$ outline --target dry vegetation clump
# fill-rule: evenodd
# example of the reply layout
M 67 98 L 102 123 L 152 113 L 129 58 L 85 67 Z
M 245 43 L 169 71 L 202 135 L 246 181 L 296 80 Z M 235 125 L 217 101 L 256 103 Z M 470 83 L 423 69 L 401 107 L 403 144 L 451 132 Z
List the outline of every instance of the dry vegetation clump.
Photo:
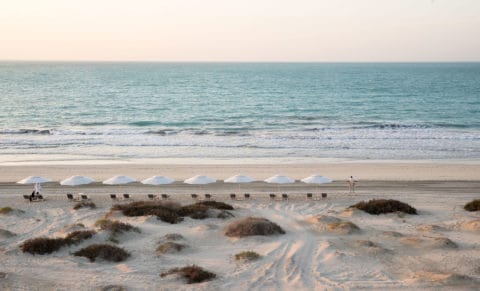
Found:
M 108 240 L 115 243 L 119 243 L 117 236 L 118 235 L 122 234 L 122 233 L 131 231 L 139 233 L 141 232 L 139 228 L 131 225 L 132 224 L 125 223 L 118 221 L 114 221 L 106 219 L 100 219 L 95 222 L 95 226 L 99 227 L 102 230 L 109 231 L 110 233 L 110 237 L 109 235 Z
M 83 230 L 79 231 L 75 231 L 68 234 L 65 238 L 67 240 L 69 240 L 73 242 L 73 243 L 77 243 L 90 238 L 94 235 L 96 234 L 96 232 L 92 230 Z
M 99 227 L 102 230 L 107 230 L 114 234 L 119 234 L 124 232 L 133 231 L 139 233 L 141 232 L 139 228 L 131 225 L 132 224 L 125 223 L 118 221 L 114 221 L 106 219 L 100 219 L 95 222 L 95 226 Z
M 104 286 L 100 288 L 99 287 L 99 291 L 127 291 L 127 288 L 123 287 L 125 286 L 117 285 L 106 285 L 108 286 Z
M 464 209 L 471 212 L 478 211 L 480 211 L 480 199 L 476 199 L 471 201 L 464 206 Z
M 111 210 L 118 210 L 122 212 L 125 216 L 147 216 L 152 215 L 157 216 L 157 218 L 161 220 L 172 224 L 180 222 L 182 220 L 177 213 L 177 211 L 180 207 L 180 205 L 176 203 L 171 202 L 155 201 L 139 201 L 126 204 L 118 204 L 113 206 Z
M 266 236 L 270 235 L 281 234 L 285 234 L 285 231 L 277 224 L 272 222 L 267 219 L 259 217 L 247 217 L 235 221 L 229 224 L 225 229 L 225 235 L 231 237 L 240 237 L 260 235 Z
M 211 208 L 222 210 L 234 210 L 233 206 L 223 202 L 213 201 L 201 201 L 194 204 L 195 205 L 203 205 L 208 207 Z
M 158 254 L 172 253 L 179 252 L 185 248 L 186 248 L 186 245 L 173 242 L 164 242 L 166 243 L 162 243 L 157 247 L 156 252 Z
M 170 241 L 175 241 L 182 240 L 186 239 L 180 234 L 176 233 L 170 233 L 172 234 L 167 234 L 162 237 L 163 240 Z
M 256 260 L 261 257 L 260 256 L 258 253 L 251 251 L 242 251 L 244 252 L 237 253 L 235 256 L 235 260 L 240 260 L 251 261 Z
M 54 238 L 38 237 L 40 238 L 35 238 L 27 240 L 20 245 L 20 249 L 25 253 L 26 252 L 33 254 L 39 254 L 41 255 L 45 254 L 49 254 L 58 250 L 66 244 L 63 238 Z
M 78 256 L 82 256 L 88 258 L 92 263 L 98 258 L 108 261 L 119 262 L 126 260 L 130 255 L 128 252 L 121 248 L 107 244 L 94 244 L 77 251 L 72 255 Z
M 403 212 L 409 214 L 417 214 L 417 210 L 409 205 L 400 201 L 391 199 L 374 199 L 367 202 L 363 201 L 349 207 L 360 209 L 370 214 L 377 215 L 386 213 L 399 212 Z
M 73 209 L 76 210 L 80 209 L 81 208 L 86 208 L 95 209 L 96 207 L 95 203 L 91 202 L 87 202 L 83 201 L 84 202 L 79 202 L 74 205 Z
M 215 278 L 216 274 L 213 273 L 205 270 L 202 268 L 195 265 L 191 265 L 193 266 L 188 266 L 181 268 L 176 268 L 172 269 L 167 272 L 161 273 L 160 276 L 163 277 L 173 274 L 176 274 L 186 279 L 188 284 L 198 283 L 211 280 Z
M 1 207 L 0 210 L 0 214 L 7 214 L 11 213 L 14 209 L 10 207 Z
M 69 234 L 64 238 L 49 238 L 43 237 L 35 238 L 27 240 L 20 245 L 20 249 L 24 252 L 27 252 L 33 254 L 49 254 L 53 252 L 57 251 L 62 247 L 80 243 L 82 241 L 91 238 L 96 232 L 89 230 L 84 231 L 76 231 Z
M 326 226 L 327 230 L 343 234 L 348 234 L 355 233 L 360 231 L 360 228 L 355 224 L 349 221 L 343 221 L 339 222 L 336 222 L 327 224 Z
M 152 215 L 157 216 L 158 219 L 172 224 L 178 223 L 182 221 L 184 217 L 189 217 L 195 219 L 203 219 L 211 217 L 224 218 L 232 217 L 233 215 L 225 210 L 233 210 L 232 206 L 223 202 L 211 201 L 204 201 L 189 205 L 181 206 L 177 203 L 160 201 L 140 201 L 127 204 L 120 204 L 114 205 L 111 209 L 111 211 L 120 211 L 127 216 L 145 216 Z

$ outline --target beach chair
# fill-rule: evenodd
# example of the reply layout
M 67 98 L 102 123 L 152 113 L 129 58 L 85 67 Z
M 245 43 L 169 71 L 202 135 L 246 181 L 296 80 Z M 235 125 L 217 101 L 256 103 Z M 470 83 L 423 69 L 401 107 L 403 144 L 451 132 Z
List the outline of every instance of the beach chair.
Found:
M 309 200 L 313 200 L 313 193 L 307 193 L 306 195 L 306 199 Z
M 210 200 L 212 197 L 212 195 L 207 193 L 208 194 L 204 194 L 205 198 L 205 200 Z
M 123 194 L 123 200 L 131 200 L 132 199 L 129 194 L 125 194 L 127 193 Z
M 244 193 L 244 196 L 245 200 L 250 199 L 250 194 L 248 193 Z
M 191 194 L 191 198 L 194 199 L 198 199 L 198 195 L 196 194 Z
M 74 197 L 74 195 L 70 193 L 65 194 L 67 195 L 67 197 L 68 201 L 75 202 L 79 201 L 79 199 Z
M 23 195 L 24 200 L 30 202 L 30 195 Z
M 321 197 L 324 199 L 325 198 L 327 198 L 327 193 L 321 193 Z
M 282 195 L 282 199 L 285 200 L 289 200 L 288 194 L 284 193 Z
M 165 200 L 170 198 L 171 197 L 167 194 L 161 194 L 162 199 Z
M 152 194 L 147 194 L 148 199 L 153 200 L 154 200 L 158 197 L 156 195 Z
M 231 200 L 236 200 L 236 194 L 235 193 L 231 193 L 230 196 Z
M 35 199 L 31 200 L 34 201 L 44 201 L 45 199 L 41 194 L 37 194 L 39 195 L 36 195 Z
M 115 194 L 110 194 L 110 196 L 111 200 L 116 201 L 118 201 L 117 195 Z
M 275 200 L 276 199 L 276 195 L 272 193 L 269 194 L 270 200 Z
M 79 195 L 81 196 L 81 201 L 90 201 L 91 200 L 87 195 L 83 194 Z

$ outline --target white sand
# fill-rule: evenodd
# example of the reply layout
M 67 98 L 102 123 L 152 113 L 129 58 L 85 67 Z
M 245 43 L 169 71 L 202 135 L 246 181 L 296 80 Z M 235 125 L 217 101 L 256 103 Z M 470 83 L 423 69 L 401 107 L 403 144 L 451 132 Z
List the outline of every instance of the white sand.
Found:
M 327 199 L 319 201 L 305 201 L 303 192 L 315 190 L 304 185 L 296 185 L 286 188 L 292 199 L 287 202 L 279 201 L 271 202 L 265 197 L 273 189 L 261 184 L 246 186 L 241 191 L 252 192 L 252 201 L 234 201 L 235 217 L 262 216 L 285 228 L 286 235 L 232 239 L 223 235 L 223 229 L 232 219 L 225 220 L 217 219 L 195 220 L 188 218 L 182 223 L 172 225 L 147 217 L 127 218 L 119 214 L 114 217 L 139 227 L 142 234 L 127 234 L 120 236 L 120 246 L 131 252 L 131 257 L 123 263 L 92 262 L 69 254 L 90 244 L 104 241 L 107 237 L 101 233 L 77 246 L 66 247 L 49 255 L 32 255 L 22 253 L 17 246 L 24 240 L 40 236 L 52 237 L 65 235 L 64 226 L 80 222 L 91 230 L 95 221 L 103 216 L 112 204 L 106 194 L 129 192 L 137 201 L 157 189 L 145 186 L 112 187 L 95 185 L 75 190 L 88 193 L 99 208 L 74 211 L 64 195 L 67 189 L 52 185 L 43 188 L 48 201 L 41 203 L 25 203 L 20 196 L 27 188 L 8 184 L 0 185 L 0 206 L 10 206 L 25 212 L 0 216 L 0 227 L 18 235 L 10 238 L 0 237 L 0 290 L 90 290 L 109 285 L 121 285 L 130 290 L 272 290 L 294 290 L 387 289 L 476 290 L 480 281 L 480 230 L 471 221 L 480 220 L 480 213 L 468 213 L 461 208 L 465 203 L 479 197 L 480 182 L 367 182 L 360 185 L 357 195 L 345 194 L 343 182 L 321 188 L 330 195 Z M 419 216 L 394 214 L 374 216 L 358 211 L 344 211 L 346 207 L 358 201 L 374 198 L 391 198 L 407 202 L 419 210 Z M 217 274 L 217 279 L 191 286 L 173 277 L 160 278 L 158 274 L 174 267 L 181 267 L 190 264 L 196 264 Z M 161 191 L 176 194 L 176 200 L 184 204 L 192 202 L 187 194 L 195 190 L 199 193 L 208 191 L 228 202 L 227 196 L 235 187 L 221 184 L 203 188 L 174 185 Z M 360 229 L 360 233 L 342 234 L 326 230 L 312 223 L 312 216 L 325 215 L 355 223 Z M 155 249 L 160 238 L 167 233 L 179 233 L 185 237 L 189 248 L 179 253 L 156 256 Z M 237 263 L 232 256 L 243 250 L 254 250 L 263 256 L 257 262 Z

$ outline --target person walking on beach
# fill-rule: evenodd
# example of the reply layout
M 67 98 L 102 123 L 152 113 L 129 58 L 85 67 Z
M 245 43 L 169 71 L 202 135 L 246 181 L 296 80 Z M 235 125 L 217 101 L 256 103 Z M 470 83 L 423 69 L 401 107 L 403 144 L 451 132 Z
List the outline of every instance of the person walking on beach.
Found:
M 354 176 L 350 176 L 350 177 L 347 181 L 347 182 L 349 189 L 349 193 L 355 193 L 355 186 L 356 182 L 353 177 Z

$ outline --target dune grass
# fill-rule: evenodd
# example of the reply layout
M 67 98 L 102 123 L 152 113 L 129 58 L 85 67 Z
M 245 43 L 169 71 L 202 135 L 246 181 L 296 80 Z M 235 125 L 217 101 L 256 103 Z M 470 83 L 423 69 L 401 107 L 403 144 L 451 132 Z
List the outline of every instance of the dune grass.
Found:
M 242 251 L 244 252 L 237 253 L 235 256 L 235 260 L 239 261 L 240 260 L 251 261 L 256 260 L 260 258 L 260 255 L 257 253 L 253 251 Z
M 187 245 L 177 243 L 175 242 L 164 242 L 166 243 L 162 243 L 157 247 L 156 252 L 158 254 L 162 254 L 179 252 L 187 247 L 185 246 Z
M 76 210 L 83 208 L 86 208 L 95 209 L 96 207 L 95 203 L 91 202 L 87 202 L 83 201 L 84 202 L 79 202 L 74 205 L 73 209 Z
M 285 234 L 285 231 L 277 224 L 272 222 L 267 219 L 258 217 L 247 217 L 235 221 L 229 224 L 225 229 L 225 235 L 231 237 L 238 237 L 253 236 L 258 235 L 265 236 L 279 234 Z
M 168 271 L 160 274 L 161 278 L 172 274 L 176 274 L 180 276 L 186 280 L 188 284 L 199 283 L 206 281 L 213 280 L 216 276 L 216 274 L 215 274 L 195 265 L 190 265 L 192 266 L 188 266 L 181 268 L 177 268 L 171 269 Z
M 464 209 L 471 212 L 478 211 L 480 211 L 480 199 L 476 199 L 471 201 L 466 204 L 465 203 Z
M 1 207 L 0 210 L 0 214 L 8 214 L 14 210 L 13 208 L 6 206 L 8 207 Z
M 396 212 L 401 212 L 409 214 L 417 214 L 417 210 L 411 206 L 405 203 L 401 202 L 397 200 L 388 199 L 374 199 L 366 202 L 364 201 L 358 203 L 354 205 L 350 206 L 350 208 L 356 208 L 366 212 L 373 215 L 377 215 L 382 214 Z
M 82 241 L 91 238 L 96 232 L 89 230 L 85 230 L 83 231 L 76 231 L 69 234 L 64 238 L 49 238 L 43 237 L 35 238 L 27 240 L 20 245 L 20 249 L 25 253 L 26 252 L 33 254 L 41 254 L 39 255 L 48 254 L 57 251 L 62 247 L 80 243 Z
M 173 224 L 181 222 L 185 216 L 195 219 L 203 219 L 211 217 L 224 218 L 234 216 L 229 213 L 224 213 L 228 210 L 233 210 L 232 206 L 223 202 L 211 201 L 203 201 L 188 205 L 182 206 L 178 203 L 159 201 L 138 201 L 130 203 L 114 205 L 111 209 L 111 211 L 121 211 L 126 216 L 147 216 L 152 215 L 165 222 Z M 220 210 L 220 213 L 215 213 L 208 211 L 212 209 Z
M 130 255 L 128 252 L 121 248 L 107 244 L 94 244 L 79 250 L 72 255 L 77 256 L 82 256 L 88 258 L 92 262 L 99 258 L 108 261 L 116 262 L 120 262 L 126 260 Z

